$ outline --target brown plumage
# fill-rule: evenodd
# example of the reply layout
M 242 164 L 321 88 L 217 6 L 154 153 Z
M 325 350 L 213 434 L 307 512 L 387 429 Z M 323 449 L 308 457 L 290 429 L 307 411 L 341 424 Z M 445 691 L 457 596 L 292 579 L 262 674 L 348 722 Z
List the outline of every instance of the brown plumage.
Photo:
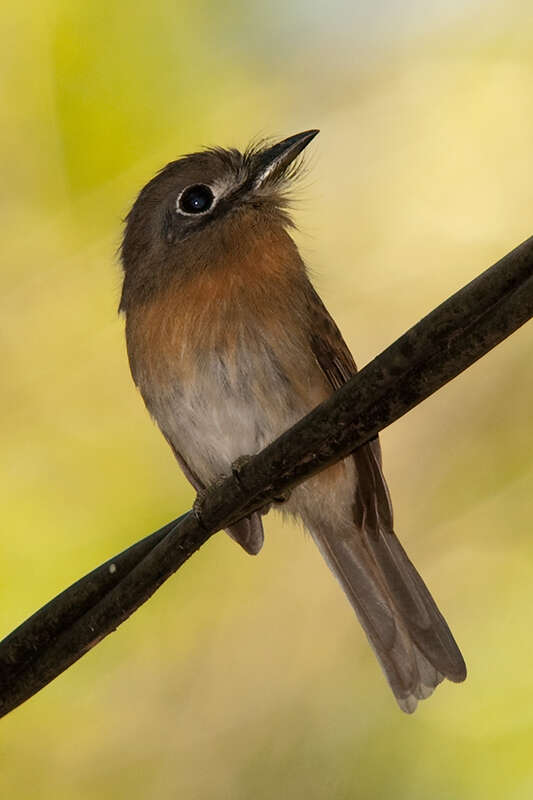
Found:
M 142 190 L 128 217 L 122 252 L 124 279 L 121 308 L 126 313 L 126 336 L 132 374 L 148 408 L 172 448 L 183 471 L 198 492 L 229 470 L 236 458 L 259 451 L 349 379 L 357 368 L 339 331 L 308 279 L 306 268 L 289 233 L 291 222 L 287 213 L 285 192 L 293 176 L 294 160 L 317 132 L 312 130 L 275 144 L 241 153 L 216 149 L 194 154 L 168 165 Z M 281 509 L 303 520 L 356 612 L 402 710 L 410 712 L 445 677 L 458 682 L 465 678 L 465 664 L 442 615 L 394 534 L 390 498 L 382 470 L 378 440 L 298 487 Z M 250 553 L 258 553 L 264 540 L 261 518 L 258 512 L 227 531 Z

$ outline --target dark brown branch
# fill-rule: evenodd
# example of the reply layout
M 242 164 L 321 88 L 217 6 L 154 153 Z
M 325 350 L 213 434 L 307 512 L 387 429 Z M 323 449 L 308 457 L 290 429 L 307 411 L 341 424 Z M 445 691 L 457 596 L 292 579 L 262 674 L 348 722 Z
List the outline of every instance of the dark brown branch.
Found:
M 341 389 L 242 467 L 238 474 L 211 488 L 203 500 L 199 518 L 189 512 L 105 563 L 57 596 L 0 643 L 0 715 L 8 712 L 41 689 L 126 619 L 215 532 L 258 508 L 315 473 L 340 460 L 444 385 L 533 317 L 533 241 L 532 237 L 442 304 L 378 356 Z

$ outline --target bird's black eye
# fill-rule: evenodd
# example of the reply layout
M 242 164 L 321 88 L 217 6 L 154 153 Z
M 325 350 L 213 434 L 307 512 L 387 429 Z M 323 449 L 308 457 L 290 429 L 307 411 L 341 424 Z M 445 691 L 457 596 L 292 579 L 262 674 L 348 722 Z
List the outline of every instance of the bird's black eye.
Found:
M 202 184 L 198 184 L 187 187 L 181 194 L 178 200 L 178 209 L 187 214 L 199 214 L 208 211 L 212 206 L 214 199 L 213 193 L 209 186 Z

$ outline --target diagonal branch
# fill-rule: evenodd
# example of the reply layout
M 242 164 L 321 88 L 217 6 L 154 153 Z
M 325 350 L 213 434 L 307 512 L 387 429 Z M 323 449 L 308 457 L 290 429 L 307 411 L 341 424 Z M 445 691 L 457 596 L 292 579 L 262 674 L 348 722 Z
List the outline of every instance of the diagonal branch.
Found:
M 0 642 L 0 717 L 36 693 L 123 622 L 215 532 L 258 509 L 317 472 L 341 460 L 471 365 L 533 316 L 533 238 L 528 239 L 430 313 L 384 351 L 337 392 L 239 469 L 238 478 L 235 474 L 209 489 L 197 514 L 188 512 L 114 557 L 66 589 Z

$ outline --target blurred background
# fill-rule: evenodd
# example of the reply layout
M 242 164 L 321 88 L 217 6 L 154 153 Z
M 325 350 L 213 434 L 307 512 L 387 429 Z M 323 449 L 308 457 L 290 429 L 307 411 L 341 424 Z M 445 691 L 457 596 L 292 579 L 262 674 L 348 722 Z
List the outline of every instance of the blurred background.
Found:
M 194 496 L 147 414 L 129 376 L 118 303 L 121 278 L 117 255 L 123 218 L 141 186 L 167 161 L 205 144 L 245 146 L 252 136 L 285 136 L 313 126 L 322 129 L 308 156 L 309 171 L 296 196 L 297 240 L 326 302 L 361 366 L 442 300 L 533 232 L 533 11 L 529 2 L 356 0 L 244 2 L 30 0 L 3 7 L 2 90 L 0 137 L 2 238 L 0 313 L 1 541 L 0 632 L 3 636 L 57 592 L 105 559 L 189 508 Z M 269 516 L 265 549 L 252 559 L 219 533 L 127 623 L 41 693 L 2 721 L 0 729 L 0 796 L 19 798 L 182 798 L 239 800 L 281 798 L 530 798 L 533 793 L 533 647 L 531 639 L 532 528 L 531 325 L 382 434 L 398 532 L 450 623 L 468 663 L 469 677 L 464 685 L 445 684 L 409 718 L 399 711 L 345 598 L 311 543 L 298 531 Z

